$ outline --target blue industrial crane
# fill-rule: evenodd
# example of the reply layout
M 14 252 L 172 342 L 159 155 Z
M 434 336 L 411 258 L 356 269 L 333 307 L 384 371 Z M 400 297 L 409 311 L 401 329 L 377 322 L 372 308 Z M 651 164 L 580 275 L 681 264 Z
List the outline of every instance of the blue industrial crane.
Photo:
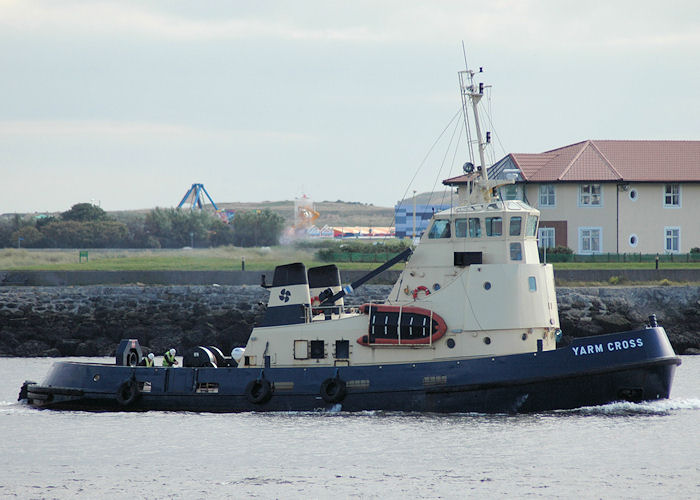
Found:
M 203 208 L 204 195 L 210 201 L 214 209 L 218 211 L 219 210 L 214 201 L 205 188 L 203 184 L 196 183 L 191 186 L 182 199 L 177 208 L 181 208 L 185 203 L 189 201 L 191 210 L 194 210 L 195 206 L 201 209 Z

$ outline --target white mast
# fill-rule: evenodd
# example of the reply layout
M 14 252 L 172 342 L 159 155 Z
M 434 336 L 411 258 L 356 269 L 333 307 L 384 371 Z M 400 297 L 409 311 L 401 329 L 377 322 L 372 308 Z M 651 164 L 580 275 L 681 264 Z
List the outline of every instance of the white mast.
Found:
M 469 190 L 469 203 L 490 202 L 493 198 L 492 193 L 494 188 L 502 185 L 515 183 L 513 180 L 488 180 L 488 168 L 485 157 L 485 149 L 488 142 L 488 131 L 486 141 L 483 140 L 479 118 L 478 105 L 484 94 L 484 89 L 489 88 L 482 83 L 474 84 L 475 71 L 468 69 L 459 72 L 461 94 L 470 159 L 474 160 L 473 143 L 469 129 L 468 104 L 471 104 L 472 111 L 476 133 L 476 138 L 481 169 L 477 178 Z M 483 73 L 483 69 L 479 68 L 479 73 Z M 469 173 L 465 167 L 465 173 Z

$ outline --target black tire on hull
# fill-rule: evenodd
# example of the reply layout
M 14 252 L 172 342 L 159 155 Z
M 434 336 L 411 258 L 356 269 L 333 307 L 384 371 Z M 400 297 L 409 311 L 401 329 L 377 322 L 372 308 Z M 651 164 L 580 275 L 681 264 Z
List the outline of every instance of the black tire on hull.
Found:
M 257 379 L 248 383 L 245 390 L 246 397 L 250 403 L 260 405 L 269 401 L 272 396 L 272 387 L 269 381 L 265 379 Z
M 116 393 L 116 399 L 120 406 L 128 406 L 132 404 L 137 398 L 140 395 L 136 381 L 130 379 L 122 383 Z
M 339 378 L 328 378 L 322 382 L 320 389 L 321 398 L 328 403 L 339 403 L 344 399 L 347 393 L 347 387 L 345 381 Z

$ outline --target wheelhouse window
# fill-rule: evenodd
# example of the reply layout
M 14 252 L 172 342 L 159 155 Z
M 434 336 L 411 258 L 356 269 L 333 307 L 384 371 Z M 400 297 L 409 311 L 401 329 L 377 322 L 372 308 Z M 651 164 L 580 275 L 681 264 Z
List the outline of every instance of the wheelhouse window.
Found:
M 581 227 L 579 230 L 579 246 L 581 254 L 587 254 L 600 253 L 602 250 L 602 245 L 601 236 L 602 232 L 601 228 Z
M 455 227 L 455 237 L 460 238 L 467 238 L 467 228 L 468 226 L 466 217 L 462 219 L 455 219 L 454 223 Z
M 522 248 L 520 242 L 515 242 L 510 244 L 510 256 L 511 260 L 516 261 L 521 261 L 522 259 Z
M 479 218 L 469 218 L 469 237 L 474 238 L 481 238 L 481 227 Z
M 551 227 L 540 227 L 538 233 L 539 233 L 538 242 L 538 246 L 542 248 L 555 248 L 555 228 Z
M 502 236 L 502 217 L 487 217 L 485 221 L 486 232 L 487 236 Z
M 664 189 L 664 207 L 675 208 L 680 208 L 681 204 L 680 184 L 665 184 Z
M 680 227 L 665 227 L 665 251 L 669 253 L 678 253 L 680 250 Z
M 538 217 L 533 215 L 529 215 L 527 219 L 526 228 L 526 236 L 536 236 L 537 234 Z
M 439 219 L 434 221 L 433 225 L 431 227 L 428 237 L 430 239 L 436 239 L 449 238 L 451 235 L 450 224 L 449 220 L 443 219 Z
M 579 192 L 580 195 L 579 200 L 580 206 L 601 206 L 602 197 L 601 194 L 601 184 L 581 184 Z
M 522 227 L 522 216 L 515 216 L 510 218 L 509 235 L 512 236 L 520 236 Z
M 503 189 L 502 196 L 504 200 L 514 200 L 518 199 L 518 188 L 517 186 L 513 184 L 514 185 L 508 185 L 503 187 Z
M 555 186 L 552 184 L 541 184 L 539 187 L 539 207 L 553 207 L 556 205 Z

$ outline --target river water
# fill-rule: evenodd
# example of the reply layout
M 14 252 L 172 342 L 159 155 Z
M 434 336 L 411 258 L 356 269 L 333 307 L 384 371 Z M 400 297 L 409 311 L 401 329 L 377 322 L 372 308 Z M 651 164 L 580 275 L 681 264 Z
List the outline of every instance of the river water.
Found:
M 41 382 L 53 360 L 42 358 L 0 358 L 0 498 L 68 498 L 78 495 L 90 498 L 350 498 L 495 498 L 700 498 L 700 357 L 685 356 L 676 374 L 671 400 L 640 404 L 620 403 L 568 411 L 523 415 L 364 413 L 284 413 L 204 414 L 171 412 L 103 413 L 41 411 L 16 403 L 17 392 L 25 378 Z

